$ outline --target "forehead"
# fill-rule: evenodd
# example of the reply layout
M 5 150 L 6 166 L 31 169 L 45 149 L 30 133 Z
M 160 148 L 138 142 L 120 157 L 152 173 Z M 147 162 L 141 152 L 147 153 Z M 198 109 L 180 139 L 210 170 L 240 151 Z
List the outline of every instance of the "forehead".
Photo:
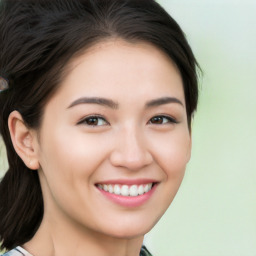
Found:
M 126 65 L 129 66 L 129 61 L 133 61 L 134 68 L 139 69 L 143 64 L 143 71 L 147 68 L 154 68 L 158 65 L 165 66 L 167 68 L 175 69 L 178 74 L 180 72 L 174 63 L 168 55 L 157 47 L 150 43 L 142 41 L 129 42 L 118 38 L 114 39 L 107 39 L 109 40 L 99 42 L 77 55 L 69 62 L 67 66 L 69 71 L 71 71 L 84 62 L 92 62 L 89 64 L 97 64 L 97 68 L 100 68 L 100 66 L 105 65 L 104 68 L 105 69 L 112 66 L 117 63 L 120 69 Z M 104 61 L 108 61 L 112 61 L 108 63 L 104 63 Z M 107 67 L 105 64 L 108 64 Z
M 80 96 L 96 96 L 101 93 L 103 97 L 117 98 L 121 95 L 126 96 L 130 94 L 147 97 L 147 94 L 177 94 L 169 96 L 179 96 L 183 102 L 184 96 L 181 76 L 178 70 L 169 57 L 165 53 L 149 43 L 141 42 L 132 43 L 117 39 L 113 39 L 103 42 L 101 42 L 87 49 L 81 54 L 72 59 L 67 66 L 65 76 L 57 93 L 57 96 L 63 93 L 68 97 L 76 98 Z M 160 97 L 165 95 L 159 95 Z

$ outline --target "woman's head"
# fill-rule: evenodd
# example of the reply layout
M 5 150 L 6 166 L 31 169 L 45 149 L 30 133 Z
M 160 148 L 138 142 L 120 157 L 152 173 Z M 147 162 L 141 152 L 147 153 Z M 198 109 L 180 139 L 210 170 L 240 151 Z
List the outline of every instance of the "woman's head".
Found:
M 196 61 L 179 26 L 156 2 L 148 0 L 132 0 L 128 1 L 112 0 L 87 1 L 83 0 L 73 1 L 34 1 L 1 1 L 0 24 L 2 29 L 0 40 L 1 50 L 0 75 L 6 77 L 9 82 L 9 89 L 0 93 L 0 102 L 1 114 L 0 119 L 1 133 L 6 144 L 9 163 L 10 167 L 1 184 L 0 193 L 10 187 L 10 195 L 1 198 L 0 215 L 9 217 L 0 218 L 1 239 L 3 239 L 3 246 L 9 248 L 27 241 L 33 236 L 39 225 L 43 214 L 43 203 L 37 173 L 28 169 L 37 169 L 37 164 L 29 166 L 29 162 L 25 165 L 14 149 L 8 126 L 8 119 L 11 113 L 15 110 L 19 112 L 26 126 L 41 135 L 40 130 L 43 126 L 44 115 L 46 109 L 56 96 L 64 90 L 64 84 L 77 69 L 84 56 L 91 55 L 95 56 L 94 52 L 107 51 L 114 51 L 118 49 L 134 50 L 139 55 L 138 49 L 141 49 L 141 57 L 152 52 L 152 62 L 158 58 L 162 58 L 162 62 L 169 60 L 170 67 L 170 74 L 176 74 L 180 79 L 180 83 L 182 94 L 181 99 L 185 112 L 187 133 L 190 129 L 192 115 L 196 107 L 198 94 L 196 72 Z M 131 87 L 135 94 L 145 88 L 145 84 L 141 83 Z M 22 204 L 14 200 L 18 193 Z M 104 62 L 107 70 L 113 64 Z M 43 144 L 43 135 L 37 139 Z M 141 64 L 138 59 L 134 66 Z M 110 89 L 106 80 L 106 90 Z M 69 85 L 69 90 L 73 91 L 72 85 Z M 127 57 L 129 63 L 129 55 L 122 55 Z M 152 90 L 149 96 L 154 95 Z M 151 77 L 150 71 L 147 78 Z M 166 69 L 164 74 L 168 76 Z M 128 88 L 124 85 L 124 91 Z

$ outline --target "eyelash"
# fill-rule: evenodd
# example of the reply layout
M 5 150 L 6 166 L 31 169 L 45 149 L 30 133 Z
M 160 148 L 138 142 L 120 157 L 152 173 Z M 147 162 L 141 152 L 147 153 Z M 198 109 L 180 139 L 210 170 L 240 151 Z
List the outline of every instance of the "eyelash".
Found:
M 79 124 L 77 125 L 82 124 L 83 124 L 94 127 L 99 126 L 109 125 L 109 124 L 104 117 L 97 115 L 91 115 L 93 116 L 88 116 L 77 123 Z M 97 120 L 97 124 L 91 124 L 87 123 L 90 122 L 90 118 L 92 120 L 94 120 L 92 119 Z M 103 120 L 104 124 L 98 125 L 98 121 L 101 120 Z
M 79 120 L 78 125 L 83 124 L 94 127 L 98 126 L 102 126 L 109 125 L 109 123 L 103 116 L 97 115 L 91 115 L 93 116 L 88 116 L 80 121 Z M 156 115 L 149 120 L 147 124 L 158 125 L 173 124 L 177 124 L 178 122 L 176 119 L 170 116 L 166 115 Z M 89 124 L 90 122 L 94 122 L 92 121 L 96 121 L 96 124 Z M 154 121 L 158 122 L 159 120 L 163 122 L 159 123 L 153 123 Z M 100 119 L 103 124 L 98 125 Z M 165 120 L 165 121 L 162 120 L 166 119 Z
M 149 120 L 149 124 L 150 123 L 154 125 L 164 125 L 169 123 L 176 124 L 179 122 L 174 118 L 170 116 L 164 115 L 158 115 L 153 117 Z M 160 123 L 152 123 L 152 120 L 155 119 L 156 121 L 165 119 L 168 120 L 164 122 L 159 124 Z

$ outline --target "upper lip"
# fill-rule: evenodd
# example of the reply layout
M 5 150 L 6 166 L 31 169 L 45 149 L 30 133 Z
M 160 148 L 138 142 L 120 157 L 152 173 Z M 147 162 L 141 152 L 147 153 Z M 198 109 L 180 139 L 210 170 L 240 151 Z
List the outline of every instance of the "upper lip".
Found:
M 120 179 L 106 180 L 95 183 L 96 184 L 112 184 L 129 185 L 139 185 L 153 183 L 157 183 L 158 181 L 154 179 L 150 179 L 146 178 L 144 179 Z

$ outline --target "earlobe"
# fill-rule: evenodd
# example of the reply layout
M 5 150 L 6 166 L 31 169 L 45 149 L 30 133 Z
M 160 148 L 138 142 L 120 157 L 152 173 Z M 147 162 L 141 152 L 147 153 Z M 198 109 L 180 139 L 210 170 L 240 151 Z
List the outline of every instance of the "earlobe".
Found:
M 36 147 L 37 143 L 37 140 L 35 132 L 31 129 L 27 127 L 21 115 L 18 111 L 13 111 L 9 116 L 8 121 L 8 125 L 12 142 L 15 150 L 16 152 L 20 157 L 23 161 L 26 166 L 30 169 L 36 170 L 39 168 L 39 164 Z

